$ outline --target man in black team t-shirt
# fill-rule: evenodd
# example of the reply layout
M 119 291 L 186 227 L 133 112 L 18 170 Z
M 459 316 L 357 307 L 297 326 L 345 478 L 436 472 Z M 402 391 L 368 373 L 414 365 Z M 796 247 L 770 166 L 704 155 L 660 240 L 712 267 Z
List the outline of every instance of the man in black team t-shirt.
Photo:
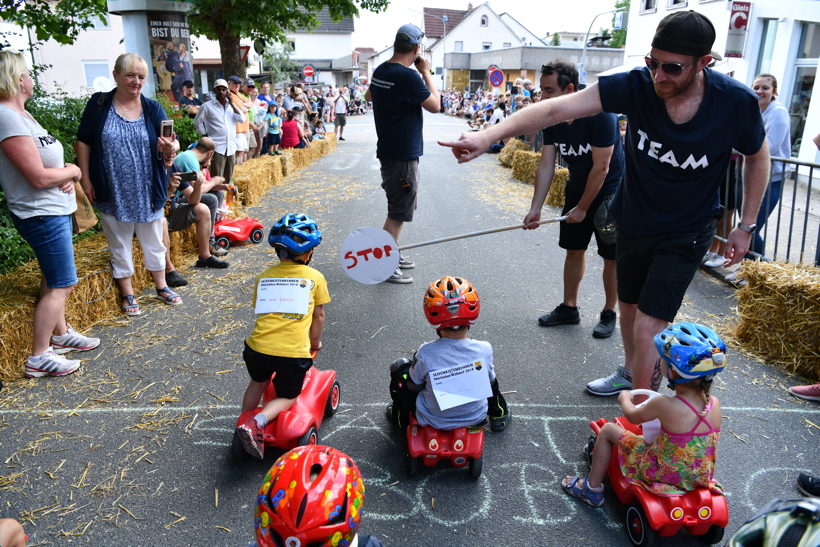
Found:
M 625 175 L 610 208 L 617 223 L 617 280 L 625 363 L 613 375 L 587 384 L 588 391 L 598 395 L 613 395 L 624 389 L 657 388 L 661 380 L 661 369 L 653 338 L 674 320 L 685 293 L 712 238 L 719 207 L 719 186 L 727 171 L 733 148 L 745 155 L 743 201 L 740 223 L 728 236 L 725 265 L 737 264 L 748 251 L 751 235 L 769 175 L 769 151 L 756 96 L 742 84 L 706 67 L 712 60 L 711 49 L 715 39 L 714 25 L 704 16 L 693 11 L 679 11 L 666 16 L 658 25 L 644 68 L 599 78 L 597 83 L 580 92 L 538 103 L 482 132 L 463 134 L 457 142 L 440 143 L 451 148 L 459 162 L 469 161 L 487 150 L 491 143 L 510 136 L 526 134 L 561 121 L 606 112 L 626 114 L 628 121 Z
M 397 242 L 404 223 L 412 221 L 417 201 L 418 173 L 418 161 L 423 152 L 422 131 L 423 127 L 422 108 L 434 114 L 440 110 L 440 98 L 432 80 L 429 61 L 420 56 L 423 34 L 419 28 L 411 24 L 405 24 L 398 30 L 394 43 L 394 55 L 374 71 L 365 99 L 373 103 L 374 119 L 378 138 L 377 155 L 381 165 L 382 187 L 385 191 L 388 203 L 388 213 L 383 229 L 391 234 Z M 387 281 L 394 283 L 412 283 L 412 278 L 401 271 L 414 267 L 414 263 L 401 256 L 399 266 Z M 415 64 L 416 70 L 409 68 Z
M 600 113 L 595 115 L 559 123 L 544 129 L 542 153 L 536 173 L 531 207 L 524 220 L 525 229 L 536 229 L 541 216 L 541 209 L 551 186 L 558 152 L 569 168 L 569 178 L 565 188 L 565 203 L 562 215 L 568 218 L 560 224 L 559 246 L 566 250 L 563 275 L 564 289 L 563 302 L 551 312 L 540 317 L 539 324 L 548 327 L 565 324 L 579 324 L 580 318 L 577 303 L 580 284 L 585 271 L 585 254 L 593 234 L 596 238 L 598 253 L 604 260 L 603 277 L 605 300 L 599 323 L 592 332 L 595 338 L 607 338 L 612 335 L 616 324 L 616 246 L 613 238 L 595 228 L 596 211 L 603 206 L 605 211 L 607 206 L 604 202 L 615 192 L 623 176 L 624 158 L 616 114 Z M 540 83 L 543 101 L 577 92 L 579 82 L 577 68 L 566 62 L 558 60 L 542 66 Z

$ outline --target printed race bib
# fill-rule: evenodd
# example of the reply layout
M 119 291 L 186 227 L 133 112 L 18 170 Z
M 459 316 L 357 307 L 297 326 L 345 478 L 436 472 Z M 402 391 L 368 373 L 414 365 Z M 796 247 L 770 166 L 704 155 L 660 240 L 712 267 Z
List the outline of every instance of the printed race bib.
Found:
M 305 316 L 308 312 L 310 300 L 310 292 L 314 284 L 312 280 L 297 278 L 264 278 L 259 281 L 257 289 L 257 297 L 255 307 L 255 314 L 274 313 L 281 313 Z

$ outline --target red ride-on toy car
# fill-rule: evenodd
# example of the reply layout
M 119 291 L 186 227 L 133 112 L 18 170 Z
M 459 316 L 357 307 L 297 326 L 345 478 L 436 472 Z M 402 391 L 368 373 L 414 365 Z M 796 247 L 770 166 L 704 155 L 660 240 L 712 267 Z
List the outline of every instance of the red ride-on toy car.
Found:
M 248 217 L 240 219 L 225 219 L 215 222 L 214 227 L 214 234 L 216 245 L 224 249 L 228 249 L 231 242 L 245 241 L 249 239 L 254 243 L 258 244 L 264 239 L 264 226 L 257 219 Z
M 702 543 L 710 545 L 718 543 L 722 540 L 728 521 L 728 507 L 724 496 L 715 494 L 704 488 L 700 488 L 681 496 L 669 497 L 656 496 L 637 486 L 630 484 L 623 476 L 620 469 L 617 450 L 613 450 L 612 457 L 607 472 L 614 491 L 621 502 L 628 506 L 626 514 L 626 529 L 632 543 L 638 546 L 646 546 L 651 545 L 657 535 L 664 537 L 673 536 L 683 527 L 690 535 L 698 536 Z M 624 417 L 616 417 L 614 422 L 637 435 L 644 435 L 641 426 L 632 424 Z M 596 436 L 591 436 L 585 450 L 590 468 L 591 466 Z M 589 423 L 596 435 L 608 421 L 603 418 Z
M 409 476 L 413 476 L 417 473 L 420 459 L 424 466 L 433 467 L 442 459 L 450 460 L 454 467 L 465 467 L 469 461 L 471 476 L 476 479 L 480 477 L 482 469 L 482 457 L 484 442 L 484 432 L 481 426 L 457 428 L 451 431 L 439 430 L 429 426 L 421 426 L 411 412 L 407 433 L 408 454 L 407 459 Z
M 334 370 L 323 371 L 311 366 L 305 377 L 302 391 L 291 408 L 281 413 L 264 427 L 264 440 L 266 446 L 273 446 L 286 450 L 299 446 L 315 444 L 319 443 L 318 432 L 324 417 L 332 416 L 337 412 L 340 401 L 340 386 Z M 232 455 L 238 462 L 246 461 L 252 457 L 245 449 L 240 438 L 234 432 L 231 449 Z M 237 426 L 241 425 L 261 411 L 261 407 L 242 412 L 237 421 Z M 272 381 L 264 392 L 263 401 L 268 401 L 277 397 Z

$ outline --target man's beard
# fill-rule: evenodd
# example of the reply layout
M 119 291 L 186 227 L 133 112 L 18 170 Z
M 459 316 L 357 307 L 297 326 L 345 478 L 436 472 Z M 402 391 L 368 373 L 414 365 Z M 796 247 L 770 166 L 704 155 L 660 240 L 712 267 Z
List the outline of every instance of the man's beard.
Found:
M 653 79 L 653 85 L 657 96 L 663 99 L 669 99 L 682 94 L 690 88 L 695 79 L 695 73 L 691 77 L 678 83 L 668 79 L 662 84 L 666 84 L 666 88 L 659 88 L 659 84 Z

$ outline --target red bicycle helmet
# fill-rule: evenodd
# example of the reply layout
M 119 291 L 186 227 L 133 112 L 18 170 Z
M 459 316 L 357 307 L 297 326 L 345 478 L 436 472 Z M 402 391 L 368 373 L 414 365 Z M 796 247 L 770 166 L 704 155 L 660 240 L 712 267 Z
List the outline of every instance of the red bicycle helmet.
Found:
M 364 500 L 365 488 L 356 463 L 343 453 L 331 447 L 316 445 L 296 447 L 282 455 L 270 469 L 258 493 L 254 524 L 258 544 L 262 547 L 297 547 L 348 546 L 357 534 Z
M 424 309 L 427 320 L 438 330 L 449 327 L 474 324 L 480 313 L 480 302 L 478 294 L 471 283 L 463 278 L 446 276 L 435 281 L 429 286 L 424 299 Z

